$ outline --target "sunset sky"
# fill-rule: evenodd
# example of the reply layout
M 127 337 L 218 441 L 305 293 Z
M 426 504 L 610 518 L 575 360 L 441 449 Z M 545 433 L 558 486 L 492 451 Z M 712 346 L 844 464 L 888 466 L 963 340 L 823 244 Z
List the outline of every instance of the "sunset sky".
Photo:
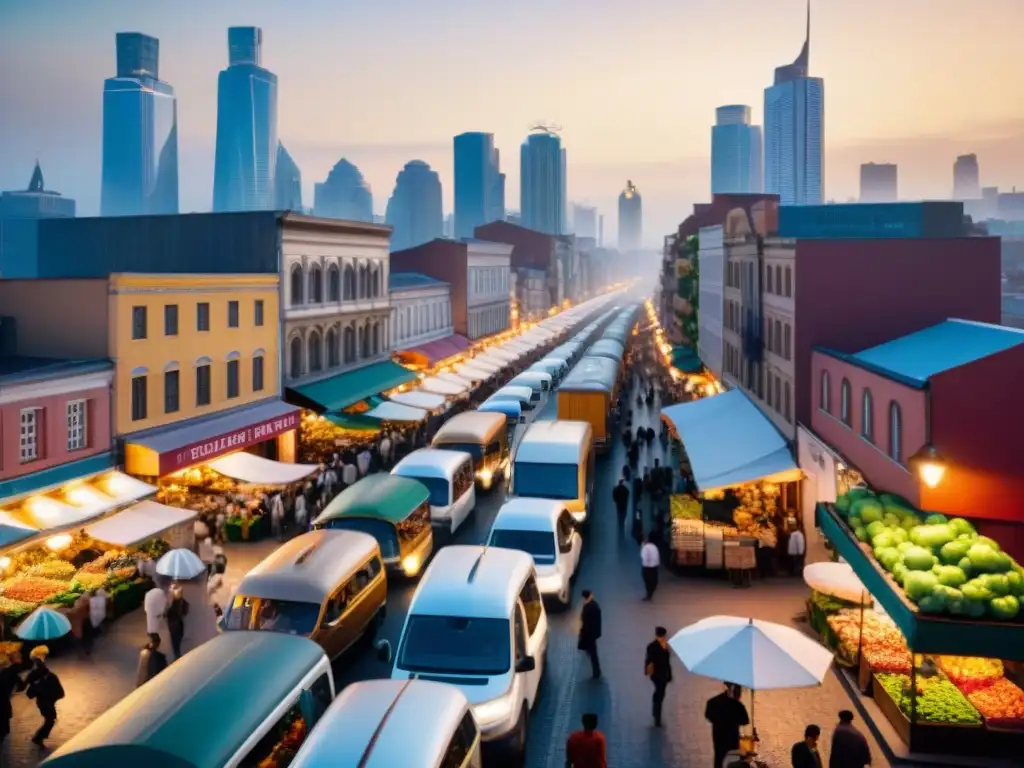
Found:
M 226 27 L 253 24 L 264 29 L 264 65 L 279 75 L 279 135 L 303 171 L 304 203 L 312 204 L 312 188 L 343 155 L 361 167 L 373 189 L 375 210 L 382 213 L 400 167 L 416 157 L 440 172 L 448 212 L 452 205 L 452 135 L 469 129 L 495 132 L 508 182 L 508 208 L 519 208 L 518 148 L 533 121 L 559 123 L 568 155 L 570 200 L 596 203 L 606 215 L 606 237 L 615 236 L 615 197 L 630 178 L 644 195 L 644 241 L 653 246 L 709 194 L 710 129 L 716 105 L 747 103 L 760 124 L 764 87 L 770 84 L 774 67 L 795 59 L 803 40 L 805 0 L 295 0 L 291 2 L 172 0 L 0 0 L 0 189 L 23 188 L 38 157 L 49 187 L 78 199 L 80 216 L 99 212 L 102 81 L 114 73 L 114 32 L 139 30 L 161 39 L 161 75 L 178 93 L 181 211 L 209 210 L 212 195 L 217 73 L 227 64 Z M 902 198 L 949 197 L 955 155 L 977 152 L 984 185 L 1024 188 L 1024 81 L 1020 66 L 1024 0 L 814 0 L 812 14 L 811 73 L 826 80 L 826 197 L 842 201 L 857 195 L 860 162 L 898 162 Z

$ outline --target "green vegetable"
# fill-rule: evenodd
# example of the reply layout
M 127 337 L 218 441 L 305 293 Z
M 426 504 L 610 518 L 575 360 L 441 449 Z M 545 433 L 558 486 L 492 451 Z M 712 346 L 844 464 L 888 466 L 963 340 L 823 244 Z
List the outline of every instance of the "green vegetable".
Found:
M 850 513 L 858 516 L 867 524 L 881 520 L 884 514 L 882 505 L 874 499 L 863 498 L 858 500 L 852 504 Z
M 1012 570 L 1015 564 L 1012 558 L 1004 552 L 997 552 L 997 573 L 1006 573 Z
M 994 540 L 988 537 L 984 536 L 976 536 L 975 543 L 987 545 L 996 552 L 1002 551 L 1000 545 Z
M 857 539 L 862 542 L 868 542 L 869 538 L 868 534 L 865 528 L 861 527 L 854 528 L 854 534 Z
M 967 607 L 967 601 L 960 590 L 947 586 L 940 585 L 936 590 L 941 589 L 945 598 L 946 610 L 950 613 L 956 615 L 962 615 L 966 613 Z
M 906 511 L 912 512 L 916 509 L 908 500 L 901 496 L 891 493 L 883 493 L 878 496 L 879 501 L 886 507 L 893 506 L 901 508 Z
M 883 515 L 883 521 L 886 526 L 899 526 L 902 519 L 902 517 L 889 511 L 885 511 Z
M 974 566 L 969 558 L 965 556 L 957 565 L 969 578 L 977 574 L 977 570 Z
M 965 595 L 964 604 L 964 612 L 968 617 L 977 619 L 983 617 L 986 612 L 986 603 L 967 599 Z
M 1002 574 L 988 574 L 977 577 L 977 580 L 984 584 L 985 586 L 994 596 L 999 597 L 1010 594 L 1010 587 L 1008 579 Z
M 887 571 L 892 571 L 893 567 L 901 560 L 901 556 L 898 550 L 894 547 L 881 547 L 874 550 L 875 558 L 885 567 Z
M 932 571 L 936 576 L 940 584 L 950 587 L 958 587 L 964 584 L 967 580 L 966 574 L 958 567 L 949 565 L 937 565 L 933 567 Z
M 872 538 L 886 530 L 886 525 L 880 521 L 875 521 L 869 523 L 865 526 L 869 536 Z
M 852 502 L 864 498 L 873 498 L 874 494 L 868 488 L 862 487 L 854 487 L 849 489 L 846 495 Z
M 936 576 L 928 571 L 922 571 L 908 570 L 903 583 L 904 590 L 908 598 L 913 602 L 917 603 L 924 598 L 931 595 L 938 583 Z
M 919 610 L 924 613 L 934 613 L 932 614 L 944 613 L 946 609 L 946 602 L 943 594 L 934 594 L 923 597 L 918 603 Z
M 925 519 L 925 525 L 935 525 L 944 524 L 948 522 L 947 516 L 939 513 L 933 513 L 928 515 Z
M 939 554 L 941 561 L 948 565 L 956 565 L 966 556 L 971 545 L 969 541 L 961 540 L 958 539 L 942 545 Z
M 939 524 L 927 524 L 913 527 L 910 531 L 910 540 L 916 544 L 929 549 L 938 550 L 945 544 L 952 541 L 955 537 L 953 531 L 948 525 L 941 523 Z
M 868 533 L 871 534 L 871 541 L 872 545 L 876 550 L 880 548 L 894 547 L 899 543 L 893 535 L 891 530 L 886 529 L 872 534 L 871 525 L 867 529 Z M 876 525 L 874 522 L 872 525 Z
M 864 527 L 864 523 L 859 516 L 852 515 L 847 518 L 847 523 L 848 527 L 852 530 L 858 527 Z
M 891 570 L 892 575 L 895 581 L 902 586 L 903 586 L 906 575 L 910 572 L 902 562 L 896 562 Z
M 959 535 L 969 534 L 976 535 L 976 531 L 973 525 L 967 520 L 961 517 L 952 518 L 949 522 L 950 527 Z
M 974 568 L 980 572 L 997 573 L 1004 563 L 999 557 L 998 549 L 994 549 L 986 543 L 982 543 L 982 537 L 979 537 L 976 543 L 972 544 L 968 551 L 967 556 Z
M 916 571 L 929 571 L 936 563 L 936 558 L 925 548 L 918 546 L 913 546 L 906 550 L 902 555 L 902 562 L 909 570 Z
M 897 545 L 897 549 L 901 554 L 907 550 L 915 545 L 908 541 L 904 540 Z
M 834 506 L 839 512 L 844 515 L 849 512 L 851 501 L 848 495 L 844 494 L 837 497 Z
M 1012 570 L 1005 574 L 1011 593 L 1012 594 L 1018 597 L 1024 596 L 1024 577 L 1022 577 L 1020 572 L 1016 570 Z
M 1020 604 L 1017 598 L 1011 595 L 1002 597 L 998 597 L 991 600 L 989 604 L 989 610 L 995 618 L 1003 620 L 1009 620 L 1015 618 L 1020 610 Z
M 913 513 L 908 515 L 901 520 L 901 527 L 908 531 L 922 524 L 921 518 L 916 514 Z
M 894 527 L 889 529 L 889 532 L 897 543 L 903 543 L 908 542 L 909 536 L 908 532 L 904 529 L 900 527 Z
M 918 675 L 917 680 L 918 693 L 913 704 L 909 675 L 882 673 L 876 676 L 879 683 L 897 706 L 908 716 L 914 711 L 918 719 L 924 722 L 969 725 L 981 725 L 982 718 L 963 693 L 950 681 L 938 676 L 928 678 Z
M 964 596 L 968 599 L 982 603 L 986 603 L 994 597 L 986 582 L 982 578 L 978 577 L 970 580 L 961 586 L 961 590 Z

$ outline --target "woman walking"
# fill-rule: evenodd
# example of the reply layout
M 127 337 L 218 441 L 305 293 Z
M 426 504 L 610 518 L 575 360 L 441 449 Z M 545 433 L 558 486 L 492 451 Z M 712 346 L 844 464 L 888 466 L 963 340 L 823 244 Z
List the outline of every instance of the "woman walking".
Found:
M 182 656 L 181 648 L 185 630 L 185 617 L 188 613 L 189 605 L 179 585 L 173 585 L 171 592 L 171 599 L 166 610 L 166 619 L 171 640 L 172 651 L 175 661 Z

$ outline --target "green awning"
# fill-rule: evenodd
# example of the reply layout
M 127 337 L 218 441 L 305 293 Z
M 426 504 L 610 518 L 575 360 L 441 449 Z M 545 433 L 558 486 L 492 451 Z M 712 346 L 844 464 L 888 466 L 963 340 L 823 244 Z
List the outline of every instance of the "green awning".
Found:
M 325 418 L 332 423 L 341 428 L 354 431 L 360 431 L 375 432 L 380 430 L 380 422 L 365 416 L 357 414 L 338 413 L 336 414 L 326 414 Z
M 870 593 L 882 606 L 906 637 L 910 649 L 915 653 L 927 653 L 994 658 L 1007 660 L 1024 661 L 1024 623 L 1018 622 L 982 621 L 963 618 L 926 615 L 919 613 L 914 605 L 884 576 L 880 566 L 866 553 L 846 526 L 827 505 L 817 504 L 816 523 L 838 552 L 849 564 Z
M 369 517 L 381 519 L 397 524 L 409 517 L 412 512 L 429 499 L 429 492 L 426 486 L 414 479 L 390 474 L 379 473 L 363 478 L 335 497 L 313 523 L 319 527 L 329 527 L 328 521 L 344 517 Z
M 678 345 L 673 347 L 671 355 L 672 366 L 686 373 L 697 373 L 704 367 L 696 352 L 690 347 Z
M 321 413 L 342 410 L 360 401 L 414 380 L 416 373 L 390 360 L 386 360 L 309 384 L 286 389 L 285 393 L 287 402 Z

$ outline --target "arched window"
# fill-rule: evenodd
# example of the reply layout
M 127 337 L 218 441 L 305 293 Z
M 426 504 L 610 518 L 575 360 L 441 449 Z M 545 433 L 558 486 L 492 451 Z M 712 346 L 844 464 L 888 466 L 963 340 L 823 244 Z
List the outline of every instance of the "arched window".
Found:
M 341 297 L 340 274 L 337 264 L 331 264 L 328 269 L 328 301 L 333 302 L 339 302 Z
M 873 399 L 869 388 L 864 388 L 862 398 L 861 429 L 861 437 L 873 443 Z
M 310 266 L 309 275 L 309 299 L 311 303 L 321 303 L 323 300 L 323 272 L 319 264 L 314 264 Z
M 851 424 L 850 402 L 851 394 L 850 384 L 848 380 L 844 378 L 841 383 L 841 421 L 849 427 Z
M 348 326 L 343 330 L 343 347 L 344 361 L 346 364 L 354 362 L 356 357 L 356 333 L 354 327 Z
M 899 404 L 895 401 L 891 401 L 889 408 L 889 456 L 898 463 L 902 463 L 902 434 L 901 411 Z
M 327 331 L 326 337 L 327 359 L 327 364 L 330 369 L 336 367 L 340 364 L 339 345 L 339 336 L 337 330 L 333 327 Z
M 357 330 L 357 341 L 358 345 L 357 350 L 358 357 L 365 357 L 366 355 L 363 351 L 365 343 L 366 335 L 365 327 L 360 326 Z
M 382 283 L 383 281 L 383 269 L 379 267 L 374 271 L 374 296 L 378 297 L 383 295 Z
M 366 298 L 368 295 L 368 273 L 366 265 L 360 265 L 358 271 L 358 298 Z
M 303 350 L 301 338 L 296 336 L 290 341 L 289 360 L 289 374 L 292 379 L 297 379 L 301 377 L 302 373 L 302 352 Z
M 775 346 L 773 351 L 779 354 L 783 353 L 782 352 L 783 337 L 782 332 L 782 325 L 780 320 L 776 319 L 774 322 L 774 342 Z
M 322 370 L 322 340 L 319 332 L 314 330 L 309 333 L 307 344 L 307 353 L 308 365 L 310 372 L 313 372 Z
M 343 282 L 343 300 L 356 300 L 356 283 L 355 272 L 351 264 L 344 265 Z
M 370 357 L 370 329 L 366 326 L 360 328 L 360 357 L 364 359 Z
M 777 295 L 783 295 L 783 291 L 782 268 L 780 265 L 776 265 L 775 270 L 775 286 Z
M 290 302 L 292 306 L 300 306 L 303 302 L 303 277 L 301 265 L 297 264 L 292 266 L 290 276 Z
M 372 354 L 375 356 L 380 353 L 380 323 L 378 322 L 373 325 L 372 334 Z
M 825 412 L 830 414 L 830 379 L 828 371 L 822 371 L 820 381 L 819 408 Z

